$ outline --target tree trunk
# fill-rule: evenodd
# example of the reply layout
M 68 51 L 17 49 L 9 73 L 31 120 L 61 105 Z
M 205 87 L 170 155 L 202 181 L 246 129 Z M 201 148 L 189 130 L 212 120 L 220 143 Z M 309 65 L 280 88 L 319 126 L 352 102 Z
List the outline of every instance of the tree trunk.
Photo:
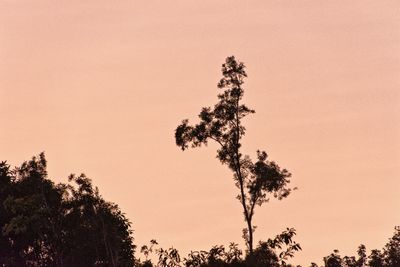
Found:
M 249 248 L 249 254 L 252 255 L 253 253 L 253 231 L 251 221 L 252 220 L 248 219 L 247 222 L 249 234 L 248 242 Z

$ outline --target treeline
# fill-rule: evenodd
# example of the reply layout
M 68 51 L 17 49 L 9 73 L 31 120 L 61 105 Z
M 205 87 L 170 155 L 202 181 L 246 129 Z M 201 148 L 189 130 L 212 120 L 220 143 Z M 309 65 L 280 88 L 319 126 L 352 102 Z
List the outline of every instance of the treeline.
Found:
M 296 232 L 292 228 L 286 230 L 274 238 L 259 242 L 251 254 L 249 250 L 243 251 L 238 248 L 238 244 L 232 243 L 226 249 L 223 245 L 213 247 L 208 251 L 193 251 L 186 257 L 182 259 L 177 249 L 173 248 L 166 249 L 158 248 L 158 242 L 152 239 L 149 246 L 146 245 L 142 246 L 140 251 L 144 256 L 144 261 L 136 260 L 136 266 L 141 267 L 230 267 L 291 267 L 287 260 L 294 256 L 295 252 L 301 249 L 299 244 L 292 240 Z M 153 262 L 148 258 L 151 253 L 157 259 Z
M 293 265 L 287 262 L 288 259 L 294 256 L 294 252 L 300 247 L 291 239 L 295 234 L 294 229 L 288 229 L 273 239 L 259 243 L 253 254 L 249 254 L 249 251 L 243 251 L 239 249 L 237 244 L 231 243 L 228 248 L 221 246 L 215 246 L 209 251 L 196 251 L 192 252 L 186 257 L 181 260 L 179 253 L 176 249 L 172 248 L 167 249 L 158 248 L 158 244 L 155 240 L 151 240 L 149 245 L 142 246 L 140 251 L 144 256 L 144 261 L 136 260 L 136 266 L 147 267 L 230 267 L 302 267 L 299 265 Z M 357 252 L 357 256 L 341 256 L 338 250 L 334 250 L 331 254 L 323 258 L 323 265 L 319 265 L 311 262 L 310 267 L 400 267 L 400 228 L 396 227 L 394 233 L 382 250 L 373 249 L 368 256 L 365 245 L 359 245 Z M 148 259 L 150 254 L 153 254 L 154 262 Z
M 24 162 L 21 167 L 13 169 L 5 162 L 0 162 L 0 266 L 7 267 L 21 267 L 30 266 L 51 267 L 55 266 L 62 267 L 119 266 L 117 267 L 134 266 L 134 245 L 129 221 L 121 211 L 117 205 L 104 200 L 88 178 L 83 174 L 79 176 L 71 175 L 68 184 L 56 184 L 47 178 L 46 161 L 43 153 L 28 162 Z
M 340 255 L 338 250 L 334 250 L 329 256 L 324 257 L 324 266 L 329 267 L 362 267 L 366 266 L 373 267 L 400 267 L 400 227 L 395 227 L 395 231 L 393 236 L 389 240 L 382 250 L 373 249 L 369 255 L 367 255 L 366 248 L 363 244 L 359 246 L 357 252 L 357 256 L 345 256 L 343 257 Z M 317 267 L 318 265 L 312 262 L 311 267 Z
M 296 233 L 294 229 L 287 229 L 275 237 L 259 243 L 254 249 L 253 253 L 239 249 L 237 244 L 231 243 L 228 247 L 214 246 L 208 251 L 193 251 L 185 257 L 181 256 L 176 248 L 162 249 L 155 240 L 140 248 L 140 257 L 134 258 L 135 249 L 130 222 L 116 205 L 103 199 L 98 190 L 85 175 L 70 175 L 68 184 L 52 182 L 47 176 L 45 157 L 43 153 L 18 167 L 13 169 L 5 162 L 0 162 L 0 267 L 93 267 L 97 266 L 112 267 L 156 267 L 285 267 L 293 266 L 287 262 L 301 246 L 293 240 Z M 341 256 L 337 250 L 323 259 L 325 267 L 400 267 L 400 228 L 396 228 L 394 234 L 382 250 L 374 250 L 368 255 L 364 245 L 359 246 L 356 256 Z M 316 263 L 311 263 L 310 267 L 318 267 Z

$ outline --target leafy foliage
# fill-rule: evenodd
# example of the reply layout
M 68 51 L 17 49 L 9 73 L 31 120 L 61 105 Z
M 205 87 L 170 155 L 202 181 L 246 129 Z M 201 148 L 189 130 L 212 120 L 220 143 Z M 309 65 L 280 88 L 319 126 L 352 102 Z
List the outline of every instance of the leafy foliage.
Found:
M 70 184 L 55 184 L 47 178 L 46 161 L 43 153 L 28 162 L 24 162 L 20 167 L 10 171 L 10 166 L 5 162 L 0 162 L 0 204 L 0 225 L 1 229 L 0 242 L 0 266 L 61 266 L 65 267 L 94 266 L 133 266 L 134 260 L 133 256 L 134 248 L 130 222 L 115 204 L 105 201 L 100 195 L 97 188 L 93 187 L 91 180 L 84 175 L 77 176 L 73 175 L 69 176 Z

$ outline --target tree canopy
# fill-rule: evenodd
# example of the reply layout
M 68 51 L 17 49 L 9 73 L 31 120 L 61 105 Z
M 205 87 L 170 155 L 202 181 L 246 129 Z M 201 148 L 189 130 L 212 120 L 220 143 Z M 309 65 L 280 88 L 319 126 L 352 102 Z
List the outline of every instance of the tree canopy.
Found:
M 17 168 L 13 169 L 5 162 L 0 163 L 0 259 L 0 265 L 5 267 L 18 266 L 39 266 L 48 267 L 59 266 L 63 267 L 118 266 L 133 266 L 134 260 L 133 255 L 135 247 L 133 243 L 131 224 L 116 204 L 107 201 L 102 198 L 97 188 L 93 186 L 91 180 L 84 175 L 70 175 L 68 184 L 54 184 L 47 176 L 45 156 L 42 152 L 38 157 L 34 157 Z

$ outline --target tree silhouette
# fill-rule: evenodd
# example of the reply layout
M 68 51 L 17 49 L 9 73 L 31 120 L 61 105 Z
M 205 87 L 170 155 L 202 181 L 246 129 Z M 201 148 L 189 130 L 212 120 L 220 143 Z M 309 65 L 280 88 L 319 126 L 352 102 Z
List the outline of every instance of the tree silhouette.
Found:
M 181 124 L 176 128 L 175 135 L 176 143 L 183 151 L 189 147 L 197 147 L 207 144 L 209 140 L 215 141 L 219 146 L 217 153 L 217 157 L 223 165 L 227 165 L 233 173 L 233 178 L 239 191 L 237 198 L 242 205 L 244 217 L 247 226 L 243 231 L 243 235 L 250 254 L 253 254 L 253 234 L 255 227 L 253 224 L 253 218 L 256 204 L 260 206 L 269 200 L 270 195 L 280 200 L 288 196 L 291 191 L 287 186 L 291 175 L 286 169 L 281 169 L 275 162 L 267 160 L 267 153 L 264 151 L 257 151 L 257 160 L 253 162 L 250 157 L 241 153 L 241 140 L 245 133 L 245 128 L 242 124 L 242 119 L 255 111 L 241 103 L 244 91 L 242 86 L 247 75 L 245 71 L 245 65 L 237 60 L 232 56 L 227 58 L 225 63 L 222 66 L 222 78 L 218 84 L 218 88 L 222 90 L 222 93 L 218 94 L 218 102 L 213 108 L 207 107 L 203 108 L 199 114 L 200 122 L 195 125 L 189 125 L 188 120 L 183 120 Z
M 71 174 L 69 184 L 54 184 L 47 176 L 46 167 L 47 163 L 43 153 L 31 160 L 12 170 L 6 162 L 0 162 L 0 266 L 9 267 L 13 266 L 74 267 L 106 266 L 113 267 L 124 267 L 133 266 L 134 260 L 134 245 L 129 221 L 121 211 L 117 205 L 104 200 L 99 193 L 97 188 L 93 186 L 91 180 L 84 175 L 76 176 Z
M 400 226 L 396 226 L 398 227 L 395 227 L 395 231 L 394 236 L 390 238 L 388 243 L 385 245 L 383 254 L 385 259 L 385 262 L 386 266 L 391 267 L 396 267 L 400 266 Z
M 334 250 L 334 252 L 327 256 L 323 258 L 325 267 L 367 267 L 365 266 L 374 267 L 400 267 L 400 228 L 395 226 L 395 231 L 393 235 L 386 244 L 382 250 L 375 249 L 371 250 L 370 256 L 367 256 L 366 247 L 362 244 L 359 246 L 357 251 L 358 257 L 352 256 L 347 256 L 341 257 L 338 250 Z M 318 267 L 315 263 L 310 267 Z

